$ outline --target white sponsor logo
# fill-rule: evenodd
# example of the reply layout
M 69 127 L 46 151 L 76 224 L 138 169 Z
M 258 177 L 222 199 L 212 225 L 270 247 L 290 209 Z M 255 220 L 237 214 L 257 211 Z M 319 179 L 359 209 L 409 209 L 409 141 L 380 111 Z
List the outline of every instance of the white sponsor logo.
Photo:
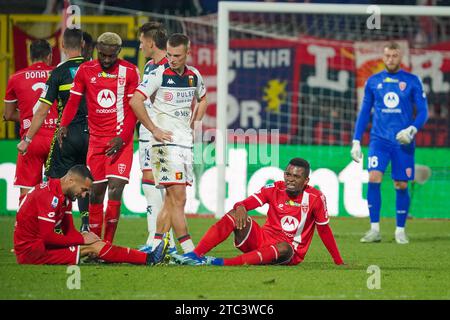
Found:
M 100 106 L 104 108 L 109 108 L 115 104 L 116 100 L 115 94 L 110 90 L 108 89 L 104 89 L 100 91 L 97 96 L 97 101 Z
M 30 71 L 25 73 L 25 78 L 27 79 L 44 78 L 44 79 L 48 77 L 48 71 Z
M 111 113 L 115 113 L 117 110 L 116 108 L 113 108 L 109 109 L 96 109 L 96 113 L 105 114 Z
M 48 212 L 48 217 L 51 218 L 55 217 L 55 212 L 50 212 L 49 214 Z
M 299 222 L 295 217 L 290 216 L 286 216 L 281 219 L 281 225 L 284 231 L 291 232 L 297 229 Z
M 26 129 L 30 127 L 31 125 L 31 121 L 28 119 L 24 119 L 23 122 L 23 129 Z
M 175 84 L 175 82 L 170 78 L 167 82 L 167 84 Z
M 90 80 L 90 83 L 96 83 L 96 77 L 92 77 Z
M 383 99 L 384 101 L 385 106 L 389 108 L 394 108 L 398 106 L 399 102 L 399 96 L 394 92 L 389 92 L 387 93 L 386 93 Z
M 167 101 L 171 101 L 173 98 L 173 94 L 170 92 L 164 92 L 164 100 Z

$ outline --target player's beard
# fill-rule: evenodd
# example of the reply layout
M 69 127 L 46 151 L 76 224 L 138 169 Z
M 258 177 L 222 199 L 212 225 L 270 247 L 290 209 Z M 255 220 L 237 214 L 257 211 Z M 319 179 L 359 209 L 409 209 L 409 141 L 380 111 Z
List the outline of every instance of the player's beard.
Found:
M 75 201 L 77 197 L 75 196 L 73 192 L 69 190 L 66 196 L 68 198 L 72 201 Z
M 111 67 L 115 64 L 111 64 L 107 65 L 101 64 L 102 69 L 103 71 L 107 71 L 107 70 L 111 69 Z
M 288 190 L 286 190 L 287 195 L 291 198 L 295 198 L 299 196 L 298 195 L 301 193 L 301 190 L 292 191 Z
M 392 67 L 387 67 L 389 66 L 385 64 L 385 66 L 386 70 L 390 73 L 395 73 L 400 70 L 400 64 L 396 65 Z

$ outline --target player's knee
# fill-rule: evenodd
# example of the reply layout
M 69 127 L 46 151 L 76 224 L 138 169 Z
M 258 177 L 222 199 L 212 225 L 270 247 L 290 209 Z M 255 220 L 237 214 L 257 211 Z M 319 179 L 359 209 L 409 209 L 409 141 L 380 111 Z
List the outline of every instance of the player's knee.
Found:
M 369 172 L 369 182 L 374 183 L 382 183 L 383 173 L 379 171 L 374 170 Z
M 90 254 L 88 255 L 93 255 L 98 256 L 105 245 L 106 243 L 103 241 L 97 241 L 97 242 L 87 245 L 83 246 L 81 249 L 81 255 L 84 256 Z
M 293 252 L 293 250 L 291 246 L 286 242 L 281 242 L 276 244 L 277 248 L 279 255 L 279 256 L 278 260 L 282 260 L 284 261 L 292 256 Z
M 120 200 L 120 199 L 122 195 L 125 184 L 124 182 L 113 179 L 115 180 L 110 180 L 108 184 L 108 195 L 109 199 L 116 200 Z
M 408 185 L 408 182 L 406 181 L 394 181 L 394 188 L 398 190 L 403 190 L 407 189 Z
M 97 204 L 99 203 L 103 203 L 104 198 L 106 190 L 107 185 L 105 183 L 102 183 L 98 184 L 93 184 L 92 189 L 91 193 L 90 191 L 89 199 L 91 203 Z
M 145 170 L 144 172 L 143 170 L 143 179 L 148 180 L 154 180 L 154 176 L 152 171 Z

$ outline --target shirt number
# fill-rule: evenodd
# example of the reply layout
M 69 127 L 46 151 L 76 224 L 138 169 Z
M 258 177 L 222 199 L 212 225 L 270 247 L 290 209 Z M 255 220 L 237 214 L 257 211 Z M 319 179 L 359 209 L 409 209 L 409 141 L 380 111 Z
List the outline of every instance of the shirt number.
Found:
M 378 157 L 376 156 L 371 156 L 373 157 L 368 157 L 368 167 L 370 168 L 374 168 L 378 167 Z

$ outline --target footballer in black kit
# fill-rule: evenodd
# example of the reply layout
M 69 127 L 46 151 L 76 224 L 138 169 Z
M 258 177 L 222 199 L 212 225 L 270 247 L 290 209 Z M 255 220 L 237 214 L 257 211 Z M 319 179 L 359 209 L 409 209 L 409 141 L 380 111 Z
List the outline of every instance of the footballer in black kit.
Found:
M 87 116 L 87 108 L 84 96 L 80 103 L 76 116 L 67 128 L 67 134 L 63 141 L 62 147 L 60 147 L 57 137 L 58 129 L 53 138 L 50 151 L 45 168 L 45 176 L 52 178 L 62 178 L 72 166 L 79 164 L 85 165 L 89 141 L 89 136 Z M 41 95 L 40 102 L 52 105 L 56 99 L 58 102 L 58 126 L 61 119 L 64 108 L 69 98 L 74 77 L 79 67 L 83 62 L 87 61 L 91 58 L 81 56 L 81 49 L 83 41 L 81 30 L 77 29 L 66 29 L 64 36 L 64 42 L 69 48 L 74 56 L 70 57 L 55 68 L 48 79 L 46 85 L 45 95 Z M 78 206 L 80 211 L 82 222 L 81 231 L 89 231 L 89 215 L 88 210 L 89 198 L 78 198 Z

